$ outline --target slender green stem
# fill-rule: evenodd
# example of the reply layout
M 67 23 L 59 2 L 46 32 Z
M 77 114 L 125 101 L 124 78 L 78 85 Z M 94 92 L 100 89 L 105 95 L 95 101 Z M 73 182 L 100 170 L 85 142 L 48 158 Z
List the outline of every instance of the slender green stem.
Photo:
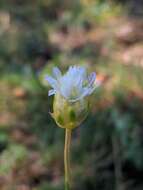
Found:
M 70 190 L 70 151 L 71 137 L 71 129 L 66 129 L 65 134 L 65 141 L 64 156 L 64 160 L 65 174 L 65 190 Z

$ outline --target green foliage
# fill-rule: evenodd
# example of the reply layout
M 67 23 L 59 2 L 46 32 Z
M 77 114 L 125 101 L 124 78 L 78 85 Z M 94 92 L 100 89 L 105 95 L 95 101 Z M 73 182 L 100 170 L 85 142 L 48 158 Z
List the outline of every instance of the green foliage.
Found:
M 0 160 L 1 163 L 0 168 L 0 175 L 5 175 L 9 174 L 9 171 L 10 173 L 13 168 L 14 170 L 14 167 L 18 167 L 21 166 L 22 162 L 24 162 L 27 157 L 27 151 L 25 147 L 21 145 L 13 144 L 9 146 L 6 150 L 2 152 Z
M 55 185 L 57 186 L 50 184 L 45 183 L 41 185 L 40 186 L 38 189 L 35 190 L 62 190 L 63 188 L 63 184 L 61 185 L 62 184 Z

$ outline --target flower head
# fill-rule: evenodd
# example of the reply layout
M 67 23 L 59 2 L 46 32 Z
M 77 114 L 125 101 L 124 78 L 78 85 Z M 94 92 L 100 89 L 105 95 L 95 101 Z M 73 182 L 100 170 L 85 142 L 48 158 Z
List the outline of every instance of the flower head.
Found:
M 98 85 L 97 81 L 95 84 L 96 75 L 94 72 L 89 75 L 87 73 L 86 69 L 83 67 L 75 66 L 71 66 L 67 72 L 63 75 L 62 75 L 60 70 L 56 67 L 53 70 L 53 75 L 52 77 L 48 75 L 47 74 L 46 79 L 52 87 L 52 88 L 49 92 L 49 96 L 55 94 L 53 105 L 53 111 L 52 115 L 59 127 L 65 128 L 72 129 L 76 127 L 87 117 L 89 109 L 89 99 L 87 98 L 83 98 L 91 94 Z
M 97 82 L 95 84 L 96 75 L 93 71 L 89 76 L 87 73 L 86 69 L 83 67 L 75 66 L 71 66 L 67 72 L 63 75 L 62 74 L 60 70 L 57 67 L 53 68 L 53 75 L 52 77 L 48 75 L 47 74 L 46 79 L 53 89 L 49 90 L 49 96 L 55 94 L 59 94 L 63 97 L 68 101 L 71 102 L 75 102 L 82 99 L 86 96 L 90 95 L 98 85 Z

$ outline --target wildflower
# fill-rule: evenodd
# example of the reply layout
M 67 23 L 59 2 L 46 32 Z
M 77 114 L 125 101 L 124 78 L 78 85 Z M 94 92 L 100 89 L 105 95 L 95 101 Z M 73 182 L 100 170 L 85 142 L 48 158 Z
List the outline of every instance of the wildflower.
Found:
M 49 90 L 49 96 L 54 95 L 55 95 L 53 107 L 53 111 L 52 115 L 59 126 L 63 128 L 68 128 L 72 129 L 78 126 L 86 117 L 88 113 L 89 107 L 89 102 L 87 96 L 89 96 L 95 89 L 98 85 L 99 84 L 95 81 L 96 77 L 96 75 L 93 71 L 89 76 L 87 73 L 86 69 L 83 67 L 75 66 L 71 66 L 67 72 L 63 75 L 62 74 L 60 70 L 56 67 L 53 70 L 53 75 L 52 77 L 47 75 L 46 79 L 53 89 Z
M 97 83 L 95 84 L 96 75 L 93 71 L 88 77 L 86 69 L 84 67 L 72 66 L 71 66 L 67 72 L 63 75 L 62 75 L 60 70 L 56 67 L 53 69 L 53 77 L 47 75 L 46 78 L 46 79 L 52 87 L 53 89 L 52 88 L 49 92 L 49 96 L 55 94 L 59 94 L 64 97 L 67 101 L 71 102 L 75 102 L 91 94 L 97 86 Z
M 60 70 L 56 67 L 53 70 L 53 75 L 52 77 L 48 75 L 47 74 L 46 79 L 48 82 L 52 87 L 52 88 L 49 92 L 49 96 L 54 95 L 53 111 L 52 115 L 58 125 L 59 126 L 66 129 L 65 132 L 65 143 L 64 155 L 65 177 L 65 190 L 70 190 L 70 153 L 71 133 L 72 129 L 76 127 L 86 118 L 89 108 L 89 102 L 87 97 L 90 95 L 99 84 L 95 79 L 96 79 L 96 75 L 94 72 L 89 75 L 87 73 L 86 69 L 82 67 L 75 66 L 71 66 L 67 72 L 63 75 L 62 74 Z

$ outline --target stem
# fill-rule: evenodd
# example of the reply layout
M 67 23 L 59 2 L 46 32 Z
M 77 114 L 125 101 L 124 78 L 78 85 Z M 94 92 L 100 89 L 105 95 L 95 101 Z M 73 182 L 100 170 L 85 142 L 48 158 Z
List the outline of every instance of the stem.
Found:
M 70 190 L 70 151 L 71 137 L 71 129 L 66 129 L 65 134 L 65 141 L 64 156 L 64 160 L 65 174 L 65 190 Z

